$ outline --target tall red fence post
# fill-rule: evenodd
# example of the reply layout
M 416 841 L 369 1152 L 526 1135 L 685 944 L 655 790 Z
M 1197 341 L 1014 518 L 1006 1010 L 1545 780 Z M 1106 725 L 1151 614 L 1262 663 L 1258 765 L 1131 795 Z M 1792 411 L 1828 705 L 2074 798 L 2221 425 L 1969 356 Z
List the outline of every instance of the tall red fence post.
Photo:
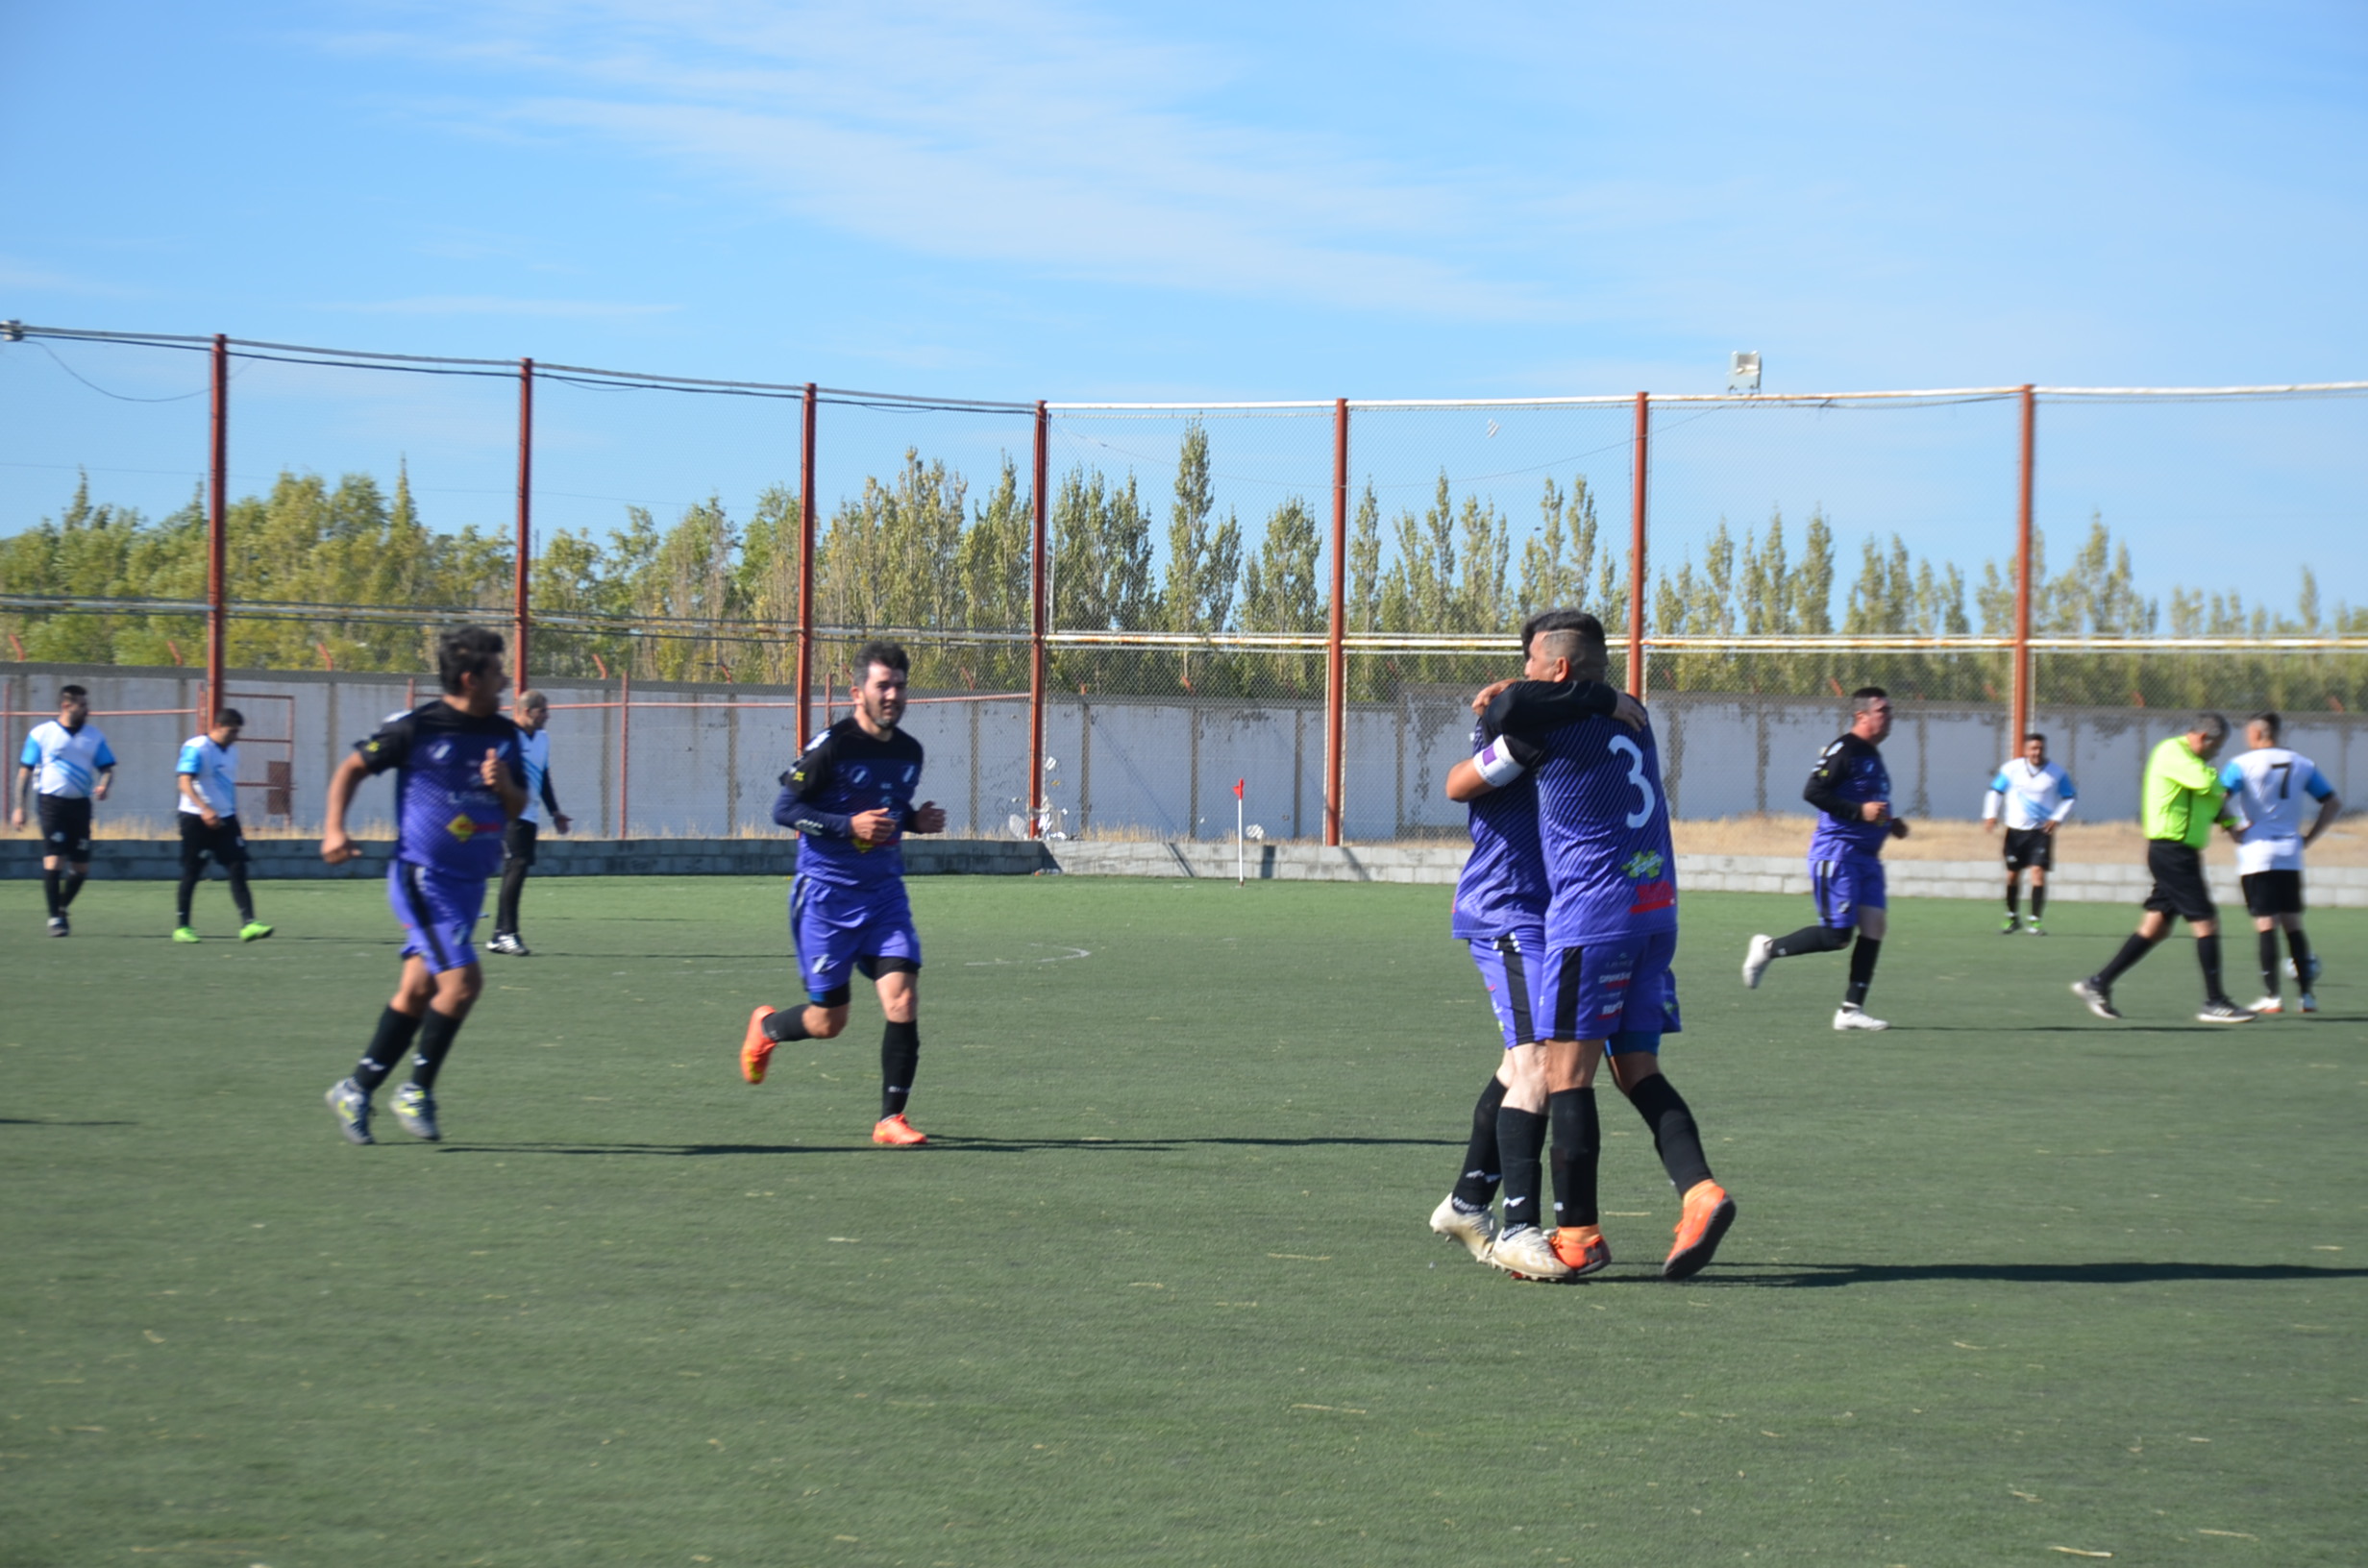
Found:
M 530 484 L 531 480 L 533 360 L 528 356 L 520 361 L 513 630 L 511 668 L 514 692 L 529 689 L 529 653 L 530 565 Z
M 1047 404 L 1040 400 L 1036 406 L 1032 467 L 1032 539 L 1030 557 L 1031 638 L 1027 809 L 1029 837 L 1041 837 L 1045 799 L 1044 727 L 1048 667 L 1046 640 L 1048 628 L 1048 490 L 1049 420 Z
M 1330 614 L 1328 629 L 1325 724 L 1325 763 L 1323 844 L 1338 847 L 1343 842 L 1344 812 L 1344 767 L 1346 675 L 1344 655 L 1349 417 L 1347 399 L 1340 398 L 1335 404 Z
M 227 555 L 226 551 L 228 375 L 229 356 L 227 335 L 215 334 L 211 354 L 211 410 L 207 556 L 208 569 L 207 689 L 201 719 L 209 722 L 212 711 L 225 705 L 227 593 Z
M 1627 643 L 1627 690 L 1640 701 L 1645 693 L 1644 639 L 1644 600 L 1646 577 L 1649 394 L 1641 391 L 1636 395 L 1632 470 L 1632 533 L 1630 553 Z
M 2030 731 L 2033 696 L 2030 643 L 2033 590 L 2033 520 L 2035 405 L 2034 387 L 2028 383 L 2020 388 L 2020 449 L 2016 559 L 2016 598 L 2011 670 L 2011 728 L 2007 754 L 2019 754 L 2022 736 Z
M 620 671 L 620 737 L 617 815 L 617 837 L 621 840 L 629 837 L 630 733 L 630 674 L 629 666 Z
M 802 750 L 814 733 L 811 714 L 812 599 L 816 512 L 816 457 L 818 385 L 809 381 L 803 391 L 801 459 L 801 502 L 798 556 L 798 624 L 796 649 L 797 722 L 797 745 Z

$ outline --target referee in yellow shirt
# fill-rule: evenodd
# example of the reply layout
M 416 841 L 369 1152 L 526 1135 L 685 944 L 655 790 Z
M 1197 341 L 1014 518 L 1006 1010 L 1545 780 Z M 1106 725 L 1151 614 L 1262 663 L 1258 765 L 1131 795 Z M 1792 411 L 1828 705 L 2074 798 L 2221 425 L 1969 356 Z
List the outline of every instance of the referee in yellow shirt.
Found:
M 2110 986 L 2166 937 L 2175 919 L 2185 919 L 2193 931 L 2206 988 L 2206 1002 L 2196 1018 L 2208 1024 L 2252 1022 L 2255 1015 L 2236 1006 L 2225 992 L 2215 907 L 2207 885 L 2202 852 L 2215 822 L 2234 826 L 2225 808 L 2226 790 L 2209 763 L 2226 740 L 2230 724 L 2219 713 L 2199 714 L 2184 734 L 2164 740 L 2151 752 L 2142 778 L 2142 821 L 2148 840 L 2148 867 L 2154 880 L 2139 926 L 2106 968 L 2070 987 L 2099 1017 L 2121 1018 L 2111 1000 Z

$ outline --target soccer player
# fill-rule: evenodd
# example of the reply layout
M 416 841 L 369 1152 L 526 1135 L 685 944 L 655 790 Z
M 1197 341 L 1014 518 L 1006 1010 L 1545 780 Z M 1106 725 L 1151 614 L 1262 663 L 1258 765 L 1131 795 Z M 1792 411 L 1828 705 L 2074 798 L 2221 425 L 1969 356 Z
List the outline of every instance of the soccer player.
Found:
M 249 942 L 270 937 L 274 928 L 258 920 L 247 878 L 247 848 L 236 817 L 236 743 L 245 722 L 237 709 L 225 707 L 215 711 L 210 727 L 184 743 L 176 766 L 182 873 L 177 894 L 177 923 L 171 940 L 191 944 L 201 940 L 190 922 L 193 894 L 209 858 L 224 869 L 241 919 L 240 941 Z
M 2032 936 L 2045 935 L 2041 922 L 2045 905 L 2047 873 L 2052 868 L 2052 842 L 2057 829 L 2072 811 L 2077 791 L 2064 769 L 2047 760 L 2045 735 L 2035 732 L 2024 736 L 2022 755 L 2006 763 L 1994 776 L 1984 798 L 1985 832 L 1997 830 L 2002 799 L 2005 805 L 2006 916 L 2000 934 L 2011 935 L 2018 929 L 2020 872 L 2029 868 L 2032 892 L 2031 916 L 2023 927 Z
M 1449 796 L 1468 800 L 1535 772 L 1541 845 L 1549 875 L 1543 988 L 1550 998 L 1546 1073 L 1549 1117 L 1500 1115 L 1505 1219 L 1488 1260 L 1517 1276 L 1551 1279 L 1589 1273 L 1610 1260 L 1597 1224 L 1593 1177 L 1601 1147 L 1592 1095 L 1593 1073 L 1608 1054 L 1616 1082 L 1650 1129 L 1683 1210 L 1663 1277 L 1688 1279 L 1710 1262 L 1738 1210 L 1709 1170 L 1695 1118 L 1657 1062 L 1662 1036 L 1681 1028 L 1669 964 L 1678 941 L 1675 861 L 1654 735 L 1649 723 L 1632 736 L 1603 717 L 1579 713 L 1570 681 L 1601 681 L 1609 662 L 1601 624 L 1583 612 L 1562 609 L 1533 621 L 1526 680 L 1497 695 L 1483 720 L 1500 740 L 1450 770 Z M 1557 1233 L 1550 1238 L 1538 1230 L 1538 1168 L 1549 1118 L 1555 1124 L 1557 1167 L 1570 1178 Z
M 1888 1029 L 1887 1022 L 1865 1013 L 1863 1006 L 1887 928 L 1885 870 L 1879 855 L 1886 838 L 1906 838 L 1909 825 L 1891 814 L 1891 782 L 1878 748 L 1892 727 L 1892 706 L 1884 689 L 1867 685 L 1851 694 L 1853 716 L 1850 729 L 1825 749 L 1805 789 L 1803 797 L 1820 812 L 1808 855 L 1818 922 L 1781 938 L 1754 935 L 1742 965 L 1743 984 L 1756 990 L 1772 960 L 1850 947 L 1852 929 L 1857 932 L 1844 999 L 1832 1020 L 1836 1031 Z
M 1544 920 L 1551 894 L 1539 836 L 1535 782 L 1525 774 L 1468 799 L 1468 831 L 1473 846 L 1458 881 L 1449 934 L 1467 943 L 1496 1014 L 1506 1049 L 1473 1107 L 1468 1148 L 1460 1176 L 1430 1217 L 1431 1231 L 1462 1242 L 1475 1259 L 1486 1262 L 1498 1230 L 1491 1208 L 1500 1182 L 1498 1124 L 1509 1102 L 1517 1117 L 1564 1111 L 1563 1099 L 1546 1092 L 1545 1054 L 1563 1048 L 1540 1041 L 1536 1030 L 1551 1017 L 1550 997 L 1543 992 Z M 1631 698 L 1601 682 L 1587 682 L 1572 698 L 1589 712 L 1616 716 L 1633 730 L 1643 724 L 1644 710 Z M 1472 747 L 1484 756 L 1493 736 L 1476 722 Z M 1558 1192 L 1567 1179 L 1560 1141 L 1556 1142 Z M 1536 640 L 1536 620 L 1523 628 L 1525 657 Z M 1572 1263 L 1562 1261 L 1548 1277 L 1569 1277 Z M 1592 1272 L 1609 1262 L 1608 1249 L 1599 1248 L 1600 1259 L 1585 1271 Z M 1492 697 L 1507 683 L 1499 683 L 1483 695 Z
M 397 1090 L 391 1107 L 403 1131 L 429 1141 L 440 1139 L 433 1090 L 438 1073 L 481 989 L 481 972 L 472 943 L 486 882 L 498 866 L 505 828 L 528 805 L 519 732 L 498 707 L 506 682 L 503 637 L 485 627 L 466 625 L 446 630 L 437 640 L 441 697 L 388 721 L 341 763 L 329 783 L 322 851 L 323 860 L 338 865 L 361 854 L 343 825 L 350 801 L 364 777 L 396 769 L 397 852 L 388 873 L 389 902 L 406 934 L 400 982 L 353 1074 L 328 1090 L 327 1100 L 343 1135 L 355 1144 L 371 1144 L 372 1095 L 413 1048 L 411 1080 Z
M 542 692 L 530 691 L 519 694 L 513 706 L 520 731 L 529 802 L 525 811 L 510 821 L 505 835 L 505 851 L 494 933 L 488 944 L 489 951 L 511 956 L 530 956 L 530 950 L 519 937 L 518 914 L 523 886 L 535 860 L 540 810 L 548 809 L 556 833 L 569 833 L 573 821 L 559 810 L 549 772 L 550 738 L 546 731 L 549 714 L 548 698 Z
M 782 779 L 773 820 L 800 833 L 798 870 L 789 894 L 791 937 L 808 996 L 804 1007 L 778 1009 L 759 1004 L 750 1016 L 741 1047 L 741 1067 L 749 1084 L 762 1083 L 775 1045 L 801 1039 L 834 1039 L 847 1026 L 854 970 L 874 981 L 885 1018 L 881 1047 L 882 1111 L 871 1137 L 882 1146 L 916 1146 L 927 1141 L 905 1115 L 918 1063 L 918 978 L 923 957 L 903 881 L 900 837 L 943 831 L 947 814 L 933 801 L 913 802 L 924 763 L 923 746 L 898 726 L 906 705 L 909 655 L 895 643 L 872 641 L 859 649 L 854 666 L 853 713 L 815 737 Z
M 2073 983 L 2071 989 L 2100 1018 L 2121 1018 L 2109 996 L 2112 984 L 2163 940 L 2176 918 L 2189 921 L 2206 988 L 2206 1003 L 2196 1017 L 2211 1024 L 2251 1022 L 2255 1015 L 2236 1006 L 2224 992 L 2216 911 L 2206 879 L 2202 851 L 2216 821 L 2232 823 L 2225 808 L 2226 788 L 2209 764 L 2224 743 L 2230 726 L 2223 715 L 2199 713 L 2183 734 L 2161 741 L 2149 755 L 2141 782 L 2142 825 L 2148 840 L 2147 865 L 2154 880 L 2138 928 L 2108 965 L 2092 976 Z
M 22 748 L 12 824 L 21 828 L 27 821 L 25 796 L 30 788 L 37 795 L 37 823 L 46 847 L 43 862 L 49 935 L 62 939 L 71 933 L 67 910 L 88 875 L 94 801 L 107 798 L 116 761 L 102 731 L 88 723 L 87 691 L 77 683 L 61 687 L 59 719 L 33 727 Z
M 2304 850 L 2331 825 L 2342 810 L 2340 798 L 2311 760 L 2281 746 L 2282 717 L 2272 710 L 2255 715 L 2247 723 L 2248 750 L 2224 767 L 2220 779 L 2243 822 L 2235 849 L 2242 890 L 2257 930 L 2263 994 L 2249 1010 L 2257 1015 L 2283 1013 L 2279 967 L 2279 931 L 2282 928 L 2300 987 L 2299 1011 L 2308 1015 L 2318 1010 L 2312 988 L 2319 968 L 2302 925 Z M 2305 798 L 2317 801 L 2317 814 L 2306 830 L 2302 824 Z

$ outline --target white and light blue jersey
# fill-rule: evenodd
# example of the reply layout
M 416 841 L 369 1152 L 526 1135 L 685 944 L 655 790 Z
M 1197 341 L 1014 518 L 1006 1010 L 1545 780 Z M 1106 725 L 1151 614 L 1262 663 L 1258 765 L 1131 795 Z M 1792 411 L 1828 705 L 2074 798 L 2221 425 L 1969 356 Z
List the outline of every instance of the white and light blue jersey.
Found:
M 192 778 L 192 788 L 220 818 L 236 815 L 236 747 L 224 747 L 217 746 L 208 734 L 201 734 L 185 741 L 176 767 L 176 774 Z M 179 811 L 189 816 L 203 816 L 200 808 L 177 790 Z
M 2003 798 L 2005 827 L 2026 831 L 2051 821 L 2060 823 L 2071 814 L 2077 791 L 2061 765 L 2050 762 L 2035 769 L 2025 758 L 2015 757 L 2004 765 L 1993 777 L 1984 802 L 1984 821 L 1999 818 Z
M 527 733 L 521 725 L 520 756 L 525 768 L 528 804 L 517 820 L 531 823 L 540 823 L 545 782 L 549 770 L 551 740 L 547 731 L 542 730 Z
M 2224 766 L 2220 779 L 2244 824 L 2237 845 L 2238 874 L 2249 875 L 2270 870 L 2300 870 L 2303 866 L 2303 836 L 2317 813 L 2317 803 L 2335 794 L 2332 787 L 2310 759 L 2284 747 L 2270 747 L 2243 753 Z
M 93 794 L 100 772 L 116 767 L 116 760 L 102 731 L 87 722 L 72 731 L 57 721 L 49 721 L 36 726 L 27 736 L 20 757 L 20 766 L 37 770 L 36 789 L 38 794 L 70 798 L 87 798 Z

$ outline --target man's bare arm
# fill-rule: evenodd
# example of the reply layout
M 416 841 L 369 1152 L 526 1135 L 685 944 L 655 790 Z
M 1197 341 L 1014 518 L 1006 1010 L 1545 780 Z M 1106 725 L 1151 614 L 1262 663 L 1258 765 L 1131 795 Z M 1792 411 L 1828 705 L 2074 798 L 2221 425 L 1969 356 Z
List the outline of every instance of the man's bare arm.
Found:
M 340 864 L 360 856 L 361 850 L 350 838 L 345 827 L 345 815 L 351 799 L 367 771 L 359 754 L 348 754 L 332 776 L 326 793 L 324 832 L 321 848 L 322 859 L 329 864 Z

